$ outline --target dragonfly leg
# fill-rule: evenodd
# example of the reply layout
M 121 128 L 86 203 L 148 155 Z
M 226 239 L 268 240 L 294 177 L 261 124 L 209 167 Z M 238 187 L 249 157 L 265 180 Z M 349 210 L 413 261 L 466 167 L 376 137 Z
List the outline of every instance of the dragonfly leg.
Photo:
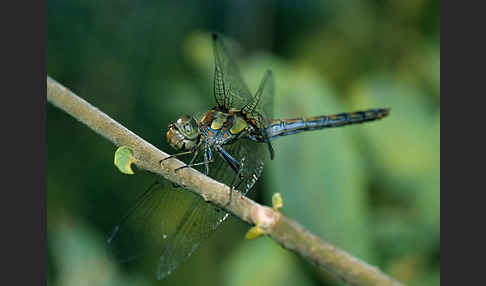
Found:
M 231 203 L 232 197 L 232 195 L 233 191 L 238 189 L 241 184 L 244 180 L 244 178 L 241 173 L 242 169 L 241 167 L 234 177 L 232 181 L 231 186 L 229 197 L 227 203 L 224 205 L 227 206 Z M 235 181 L 238 179 L 240 180 L 237 185 L 235 185 Z
M 274 158 L 274 151 L 270 141 L 268 138 L 268 136 L 265 130 L 263 130 L 264 138 L 264 140 L 267 144 L 270 154 L 270 159 L 273 160 Z
M 193 157 L 189 163 L 184 166 L 180 167 L 175 169 L 176 172 L 180 170 L 188 167 L 192 167 L 201 165 L 205 165 L 206 169 L 205 174 L 208 175 L 209 173 L 209 163 L 211 163 L 214 161 L 212 155 L 211 151 L 209 146 L 206 146 L 204 156 L 204 161 L 196 163 L 193 163 L 197 156 L 199 151 L 199 146 L 202 144 L 199 144 L 195 152 L 196 153 Z
M 160 160 L 159 163 L 160 164 L 164 161 L 169 159 L 172 158 L 177 157 L 183 155 L 195 153 L 191 161 L 191 164 L 195 159 L 196 158 L 199 151 L 200 147 L 202 143 L 203 142 L 199 142 L 195 147 L 188 151 L 186 151 L 174 154 L 169 156 L 165 158 Z
M 211 148 L 208 146 L 206 146 L 205 153 L 204 152 L 204 157 L 206 162 L 211 161 L 213 160 L 212 151 L 211 153 Z M 209 165 L 207 162 L 205 165 L 205 173 L 208 177 L 209 173 Z
M 179 153 L 172 155 L 159 161 L 160 164 L 164 161 L 170 158 L 186 154 L 193 154 L 193 156 L 190 162 L 189 161 L 189 165 L 192 165 L 199 153 L 201 143 L 197 144 L 192 150 Z M 177 171 L 182 168 L 178 168 L 174 170 Z M 187 167 L 187 166 L 188 165 L 184 166 Z
M 242 173 L 241 175 L 242 169 L 240 163 L 227 152 L 222 146 L 218 145 L 217 144 L 216 149 L 218 153 L 225 162 L 227 162 L 234 171 L 236 174 L 232 181 L 231 186 L 230 194 L 228 200 L 229 201 L 225 204 L 226 206 L 230 204 L 232 198 L 232 194 L 234 190 L 238 188 L 243 180 L 243 178 Z M 236 179 L 240 179 L 240 181 L 235 187 L 235 183 Z
M 189 163 L 189 165 L 193 165 L 192 164 L 196 158 L 199 152 L 199 149 L 195 149 L 197 150 L 195 151 L 193 157 Z M 173 182 L 173 186 L 174 188 L 181 187 L 178 184 L 174 183 Z M 175 171 L 179 170 L 179 168 L 175 170 Z
M 189 161 L 189 165 L 192 165 L 196 158 L 199 153 L 199 149 L 195 149 L 197 150 L 195 151 L 193 156 L 190 162 Z
M 169 159 L 172 158 L 177 157 L 183 155 L 190 154 L 194 152 L 195 151 L 191 150 L 189 151 L 182 152 L 175 154 L 174 154 L 160 160 L 159 163 L 160 164 L 164 161 Z
M 216 145 L 215 148 L 218 153 L 225 162 L 228 163 L 233 170 L 234 172 L 238 174 L 240 169 L 240 163 L 225 150 L 224 150 L 222 146 L 218 145 Z
M 177 168 L 175 170 L 176 172 L 182 169 L 190 167 L 198 166 L 200 165 L 212 163 L 214 160 L 205 161 L 207 160 L 200 162 L 192 164 L 188 164 Z
M 200 151 L 196 151 L 196 153 L 191 160 L 189 164 L 186 165 L 175 169 L 176 172 L 180 170 L 188 167 L 192 167 L 202 165 L 204 164 L 206 167 L 206 176 L 209 173 L 208 164 L 214 161 L 211 155 L 208 158 L 208 152 L 210 153 L 210 150 L 208 151 L 209 147 L 207 147 L 205 152 L 204 155 L 204 161 L 196 163 L 193 163 L 197 156 L 197 153 Z
M 260 113 L 259 115 L 260 129 L 261 130 L 263 137 L 265 143 L 266 141 L 270 154 L 270 159 L 273 160 L 274 158 L 274 151 L 265 128 L 264 127 L 264 120 Z

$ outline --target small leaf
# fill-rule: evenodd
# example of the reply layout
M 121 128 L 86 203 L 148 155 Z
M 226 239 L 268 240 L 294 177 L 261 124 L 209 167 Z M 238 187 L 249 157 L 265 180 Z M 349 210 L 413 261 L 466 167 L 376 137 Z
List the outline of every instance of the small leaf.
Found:
M 132 175 L 133 173 L 134 175 L 134 173 L 130 165 L 136 161 L 133 155 L 133 151 L 128 147 L 126 146 L 122 146 L 117 149 L 115 153 L 114 159 L 114 163 L 117 167 L 121 173 Z
M 279 209 L 283 207 L 283 199 L 281 194 L 279 193 L 274 193 L 272 197 L 272 205 L 274 210 L 279 211 Z
M 250 228 L 246 234 L 245 237 L 246 239 L 251 240 L 261 236 L 265 234 L 264 230 L 259 227 L 260 226 L 255 226 L 251 228 Z

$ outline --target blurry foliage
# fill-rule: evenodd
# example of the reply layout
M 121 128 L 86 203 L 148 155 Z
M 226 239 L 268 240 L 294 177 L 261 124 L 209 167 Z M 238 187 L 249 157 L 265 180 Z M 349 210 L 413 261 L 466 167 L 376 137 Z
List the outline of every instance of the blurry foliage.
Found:
M 377 122 L 285 137 L 274 141 L 275 160 L 267 163 L 265 173 L 250 195 L 262 203 L 270 204 L 273 192 L 282 192 L 285 204 L 281 212 L 297 220 L 324 239 L 377 266 L 409 285 L 440 285 L 440 1 L 235 1 L 48 1 L 47 73 L 51 76 L 162 150 L 174 152 L 165 142 L 166 126 L 183 113 L 203 112 L 213 105 L 212 90 L 213 58 L 209 32 L 218 31 L 226 35 L 251 90 L 255 90 L 266 69 L 273 69 L 276 82 L 275 116 L 283 118 L 318 115 L 376 107 L 391 107 L 391 116 Z M 66 114 L 48 104 L 47 218 L 48 222 L 48 279 L 50 285 L 254 285 L 342 285 L 326 273 L 322 273 L 266 238 L 249 241 L 242 239 L 249 226 L 236 219 L 230 219 L 181 267 L 162 282 L 142 273 L 143 269 L 126 269 L 105 260 L 104 252 L 107 235 L 139 195 L 153 182 L 153 176 L 137 169 L 134 177 L 119 173 L 113 163 L 114 146 Z

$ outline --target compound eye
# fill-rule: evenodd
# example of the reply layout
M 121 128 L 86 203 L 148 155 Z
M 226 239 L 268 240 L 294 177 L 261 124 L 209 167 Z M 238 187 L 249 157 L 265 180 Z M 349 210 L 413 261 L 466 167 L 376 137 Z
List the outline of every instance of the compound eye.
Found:
M 191 128 L 190 124 L 186 124 L 184 127 L 185 131 L 189 133 L 190 131 L 191 133 Z

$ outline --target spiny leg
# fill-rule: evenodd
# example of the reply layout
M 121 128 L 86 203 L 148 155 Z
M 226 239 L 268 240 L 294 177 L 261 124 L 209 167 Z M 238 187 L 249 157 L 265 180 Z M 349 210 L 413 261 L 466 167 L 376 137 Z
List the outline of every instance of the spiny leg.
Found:
M 160 164 L 164 161 L 169 159 L 172 158 L 184 155 L 193 153 L 195 151 L 191 150 L 189 151 L 187 151 L 174 154 L 160 160 L 159 163 Z
M 211 152 L 209 147 L 206 147 L 204 155 L 204 161 L 196 163 L 193 164 L 194 160 L 195 160 L 196 156 L 193 157 L 189 164 L 185 165 L 174 170 L 177 172 L 179 170 L 184 168 L 197 166 L 202 165 L 204 164 L 206 167 L 206 175 L 210 174 L 209 173 L 209 169 L 208 164 L 213 162 L 214 161 L 212 157 Z
M 199 153 L 199 149 L 195 149 L 197 150 L 195 151 L 193 156 L 190 162 L 184 166 L 176 168 L 174 171 L 176 172 L 181 169 L 184 168 L 188 167 L 189 166 L 193 166 L 193 162 L 194 162 Z
M 164 161 L 171 158 L 177 157 L 179 156 L 193 153 L 194 154 L 189 164 L 193 164 L 192 163 L 198 155 L 200 147 L 202 143 L 203 142 L 200 142 L 192 149 L 188 151 L 186 151 L 171 155 L 165 158 L 160 160 L 159 163 L 160 164 Z
M 195 149 L 197 150 L 195 151 L 193 156 L 190 162 L 189 161 L 189 165 L 192 165 L 199 153 L 199 149 Z
M 243 180 L 241 164 L 234 158 L 220 145 L 216 145 L 215 148 L 218 153 L 225 162 L 229 164 L 232 169 L 236 174 L 236 175 L 232 180 L 230 193 L 228 201 L 225 205 L 226 206 L 230 204 L 232 197 L 233 190 L 237 189 Z M 235 184 L 236 179 L 240 179 L 240 181 L 236 187 L 235 188 L 234 182 Z
M 206 146 L 205 152 L 204 154 L 204 158 L 206 162 L 210 161 L 214 161 L 213 160 L 211 149 L 209 146 Z M 205 166 L 205 173 L 207 177 L 209 174 L 209 163 L 206 163 Z
M 238 189 L 241 184 L 244 180 L 244 178 L 241 173 L 242 169 L 241 167 L 234 177 L 231 183 L 231 187 L 229 197 L 227 202 L 225 205 L 225 207 L 229 205 L 230 204 L 232 199 L 232 195 L 233 191 Z M 238 179 L 240 179 L 239 183 L 235 186 L 235 181 Z
M 196 151 L 189 151 L 180 153 L 173 155 L 170 156 L 159 161 L 159 164 L 163 163 L 161 162 L 163 161 L 170 158 L 185 154 L 188 154 L 192 152 L 194 153 L 193 157 L 190 162 L 191 165 L 193 161 L 194 161 L 197 156 L 199 152 L 199 150 L 198 148 L 194 150 Z M 173 188 L 176 188 L 181 187 L 178 184 L 174 183 L 172 183 Z M 178 169 L 174 170 L 177 171 Z
M 215 145 L 215 148 L 218 153 L 225 162 L 228 163 L 235 173 L 238 173 L 240 169 L 240 163 L 234 158 L 220 145 Z
M 262 130 L 263 134 L 264 140 L 267 144 L 270 154 L 270 159 L 273 160 L 274 158 L 274 151 L 270 141 L 266 132 L 265 129 Z
M 175 170 L 176 172 L 180 170 L 185 168 L 198 166 L 201 165 L 206 164 L 206 165 L 213 162 L 215 160 L 210 160 L 208 161 L 204 161 L 192 164 L 188 164 L 177 168 Z

